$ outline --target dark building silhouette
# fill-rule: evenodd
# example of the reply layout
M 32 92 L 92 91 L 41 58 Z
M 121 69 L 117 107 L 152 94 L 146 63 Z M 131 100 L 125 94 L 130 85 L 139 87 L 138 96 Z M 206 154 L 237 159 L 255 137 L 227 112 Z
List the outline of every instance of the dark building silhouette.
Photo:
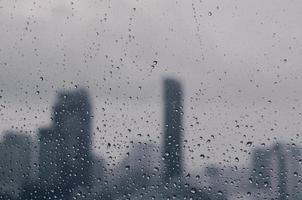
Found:
M 169 78 L 164 80 L 164 122 L 163 153 L 164 163 L 163 170 L 163 174 L 161 182 L 156 186 L 158 187 L 153 187 L 151 191 L 147 196 L 156 199 L 193 199 L 208 200 L 212 199 L 210 194 L 208 192 L 190 185 L 190 183 L 185 180 L 183 176 L 183 165 L 182 161 L 183 157 L 182 152 L 183 127 L 182 123 L 183 111 L 183 93 L 182 88 L 180 82 L 174 79 Z
M 61 193 L 68 193 L 73 189 L 80 186 L 88 186 L 91 182 L 92 160 L 92 156 L 90 148 L 91 140 L 91 109 L 90 100 L 87 92 L 82 89 L 75 89 L 77 90 L 58 93 L 58 98 L 53 110 L 53 115 L 52 117 L 53 123 L 50 128 L 44 128 L 39 130 L 40 151 L 40 155 L 39 159 L 40 167 L 39 169 L 40 173 L 39 177 L 41 182 L 50 188 L 57 187 Z
M 30 180 L 31 176 L 31 162 L 32 156 L 31 151 L 32 141 L 30 137 L 22 133 L 18 133 L 9 131 L 4 134 L 3 140 L 0 144 L 0 199 L 12 199 L 17 196 L 21 189 L 22 185 L 26 184 Z
M 285 154 L 283 146 L 278 143 L 273 147 L 273 155 L 274 153 L 276 158 L 277 164 L 277 168 L 279 176 L 278 179 L 278 186 L 277 184 L 278 192 L 278 199 L 281 200 L 287 199 L 288 194 L 287 193 L 287 186 L 288 188 L 287 181 L 288 183 L 287 176 L 287 167 Z
M 164 144 L 164 150 L 163 154 L 164 160 L 164 173 L 163 175 L 166 181 L 170 180 L 175 177 L 181 177 L 182 173 L 182 164 L 181 160 L 182 156 L 182 117 L 183 113 L 182 108 L 182 102 L 183 102 L 182 98 L 183 94 L 182 90 L 181 85 L 177 80 L 171 79 L 165 79 L 164 82 L 164 136 L 163 140 Z
M 253 155 L 253 167 L 250 179 L 252 183 L 258 190 L 262 197 L 272 198 L 281 200 L 286 199 L 301 199 L 301 189 L 300 184 L 302 180 L 300 175 L 301 173 L 301 162 L 302 158 L 301 153 L 301 148 L 294 146 L 281 143 L 276 143 L 269 148 L 263 149 L 256 149 Z
M 271 151 L 268 149 L 263 149 L 259 148 L 254 151 L 252 156 L 253 164 L 254 165 L 252 170 L 251 177 L 251 182 L 254 187 L 262 188 L 271 186 L 271 174 L 270 170 L 271 162 Z

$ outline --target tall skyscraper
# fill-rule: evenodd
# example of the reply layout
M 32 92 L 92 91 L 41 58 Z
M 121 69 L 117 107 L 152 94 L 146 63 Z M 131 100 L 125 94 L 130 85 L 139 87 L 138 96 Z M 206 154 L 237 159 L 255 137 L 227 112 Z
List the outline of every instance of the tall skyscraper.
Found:
M 281 200 L 286 199 L 298 199 L 302 196 L 299 192 L 299 180 L 297 175 L 300 171 L 298 165 L 300 158 L 301 160 L 301 155 L 299 149 L 293 147 L 282 143 L 277 143 L 272 146 L 268 148 L 264 149 L 256 149 L 253 154 L 254 156 L 253 163 L 254 167 L 251 176 L 252 183 L 257 189 L 257 193 L 262 195 L 263 198 L 272 198 Z
M 164 150 L 163 154 L 164 160 L 164 173 L 163 175 L 166 182 L 173 178 L 177 177 L 181 177 L 182 173 L 182 160 L 181 162 L 182 154 L 182 114 L 183 116 L 182 105 L 183 101 L 182 98 L 183 94 L 180 82 L 176 80 L 172 79 L 165 79 L 164 82 Z
M 252 185 L 255 187 L 262 188 L 267 187 L 271 187 L 272 182 L 271 177 L 270 167 L 271 163 L 271 152 L 269 149 L 265 149 L 259 148 L 254 150 L 252 155 L 253 163 L 253 167 L 251 175 Z
M 91 141 L 91 107 L 88 93 L 82 89 L 77 89 L 73 91 L 62 92 L 58 95 L 58 99 L 54 107 L 53 116 L 53 123 L 50 128 L 40 129 L 39 137 L 40 139 L 40 175 L 41 181 L 54 186 L 59 186 L 68 190 L 69 189 L 84 185 L 88 185 L 90 182 L 90 176 L 92 164 L 91 159 L 90 145 Z
M 281 200 L 287 199 L 288 180 L 287 179 L 287 168 L 286 159 L 285 155 L 284 146 L 278 143 L 273 147 L 273 152 L 271 153 L 275 154 L 275 159 L 277 162 L 278 181 L 277 187 L 278 189 L 278 199 Z

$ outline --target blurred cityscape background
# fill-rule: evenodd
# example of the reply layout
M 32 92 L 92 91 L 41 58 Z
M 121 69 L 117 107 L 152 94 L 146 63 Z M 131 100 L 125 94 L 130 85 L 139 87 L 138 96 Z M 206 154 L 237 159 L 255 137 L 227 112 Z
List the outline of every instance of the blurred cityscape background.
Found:
M 37 140 L 33 140 L 30 136 L 13 131 L 6 131 L 0 145 L 0 199 L 12 200 L 49 199 L 102 199 L 106 200 L 117 199 L 202 199 L 206 200 L 241 199 L 272 199 L 281 200 L 288 199 L 292 200 L 302 199 L 301 186 L 302 161 L 301 148 L 293 143 L 286 144 L 277 142 L 270 146 L 261 145 L 253 149 L 249 156 L 250 164 L 247 168 L 219 166 L 210 164 L 201 169 L 202 174 L 193 176 L 184 170 L 184 164 L 183 152 L 185 148 L 183 120 L 184 113 L 183 109 L 184 92 L 181 84 L 177 79 L 168 78 L 163 81 L 164 115 L 162 124 L 161 147 L 157 148 L 155 144 L 144 142 L 133 142 L 120 163 L 113 169 L 107 167 L 106 160 L 94 154 L 92 150 L 92 130 L 93 112 L 90 97 L 88 90 L 81 88 L 59 92 L 52 113 L 50 127 L 39 127 Z M 199 152 L 201 158 L 205 157 L 205 152 Z M 200 136 L 204 136 L 207 132 L 199 132 Z M 253 142 L 247 142 L 245 146 L 251 146 Z M 108 149 L 113 144 L 108 143 Z M 132 129 L 128 129 L 129 134 Z

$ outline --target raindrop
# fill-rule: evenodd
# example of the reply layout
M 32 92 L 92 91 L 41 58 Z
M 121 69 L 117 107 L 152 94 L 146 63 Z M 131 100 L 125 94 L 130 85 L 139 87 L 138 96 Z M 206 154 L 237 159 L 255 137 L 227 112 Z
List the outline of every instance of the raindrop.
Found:
M 248 147 L 251 147 L 253 143 L 253 142 L 250 141 L 246 143 L 247 148 Z

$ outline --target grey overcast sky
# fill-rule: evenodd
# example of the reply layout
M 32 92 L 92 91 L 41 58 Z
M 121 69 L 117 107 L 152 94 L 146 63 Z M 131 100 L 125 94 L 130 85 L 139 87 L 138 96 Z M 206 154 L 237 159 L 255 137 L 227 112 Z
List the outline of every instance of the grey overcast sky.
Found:
M 35 136 L 38 127 L 48 126 L 50 122 L 51 107 L 54 103 L 57 91 L 77 87 L 89 88 L 94 107 L 94 150 L 104 157 L 110 163 L 116 163 L 126 154 L 125 150 L 130 141 L 142 141 L 161 146 L 160 139 L 163 125 L 162 118 L 162 80 L 166 77 L 175 77 L 183 83 L 185 97 L 184 118 L 187 169 L 197 171 L 211 163 L 220 163 L 224 165 L 246 165 L 249 161 L 249 154 L 254 148 L 264 144 L 268 145 L 276 141 L 301 143 L 301 137 L 296 134 L 301 134 L 302 108 L 301 104 L 302 94 L 302 29 L 301 25 L 302 13 L 302 0 L 187 0 L 183 1 L 169 0 L 77 0 L 73 1 L 57 0 L 0 0 L 0 130 L 4 131 L 9 129 L 26 131 Z M 254 142 L 250 148 L 245 145 L 248 141 Z M 114 144 L 110 149 L 106 148 L 108 142 Z M 202 159 L 199 154 L 205 154 L 209 158 Z M 235 157 L 239 157 L 239 163 L 235 161 Z

